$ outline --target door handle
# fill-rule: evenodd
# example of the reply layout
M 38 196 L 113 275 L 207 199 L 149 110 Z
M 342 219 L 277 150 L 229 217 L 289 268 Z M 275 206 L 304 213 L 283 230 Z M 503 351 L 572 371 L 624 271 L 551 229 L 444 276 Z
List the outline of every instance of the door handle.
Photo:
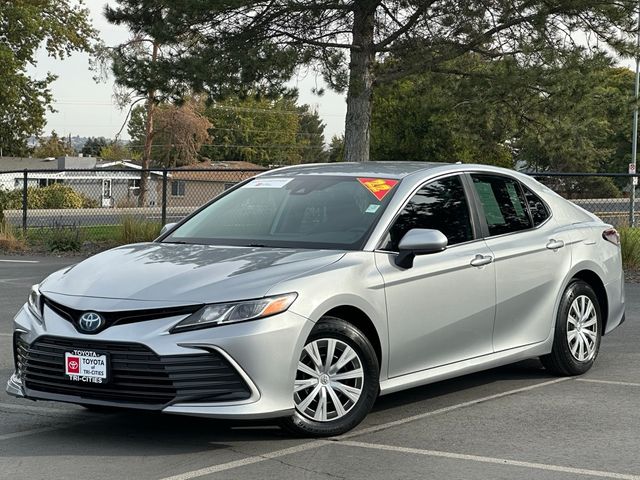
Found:
M 556 250 L 565 246 L 565 245 L 564 241 L 560 240 L 550 239 L 546 246 L 547 249 Z
M 493 261 L 493 257 L 489 256 L 484 256 L 480 254 L 477 254 L 474 259 L 471 260 L 470 265 L 476 267 L 480 267 L 489 264 Z

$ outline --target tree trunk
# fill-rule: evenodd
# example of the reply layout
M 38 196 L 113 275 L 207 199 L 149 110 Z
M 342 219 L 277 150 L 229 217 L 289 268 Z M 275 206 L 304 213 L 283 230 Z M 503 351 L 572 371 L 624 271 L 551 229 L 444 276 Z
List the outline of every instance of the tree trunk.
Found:
M 153 121 L 155 106 L 155 89 L 150 89 L 147 96 L 145 132 L 145 141 L 142 159 L 142 171 L 140 181 L 140 187 L 138 201 L 138 206 L 142 207 L 146 206 L 147 193 L 148 189 L 148 178 L 151 174 L 146 170 L 150 169 L 153 140 Z M 151 60 L 152 64 L 156 63 L 158 52 L 158 44 L 154 41 Z
M 363 1 L 355 2 L 353 33 L 353 45 L 357 48 L 351 49 L 349 66 L 350 72 L 349 84 L 347 96 L 347 110 L 345 124 L 345 134 L 344 161 L 353 162 L 361 162 L 369 160 L 373 83 L 373 70 L 375 58 L 374 45 L 375 13 L 376 7 L 379 2 Z

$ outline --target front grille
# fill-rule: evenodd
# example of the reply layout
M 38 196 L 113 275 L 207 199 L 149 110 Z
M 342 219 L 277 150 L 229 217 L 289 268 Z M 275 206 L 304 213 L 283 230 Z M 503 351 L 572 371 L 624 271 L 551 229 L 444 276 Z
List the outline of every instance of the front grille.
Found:
M 39 338 L 29 346 L 17 335 L 15 339 L 16 365 L 21 365 L 21 374 L 29 397 L 30 391 L 61 395 L 69 395 L 86 399 L 139 405 L 145 408 L 162 408 L 170 404 L 186 402 L 218 402 L 247 399 L 251 395 L 249 387 L 234 367 L 218 352 L 188 355 L 159 356 L 144 345 L 132 343 L 89 341 L 47 336 Z M 87 383 L 72 381 L 65 375 L 64 353 L 75 350 L 91 350 L 108 354 L 109 370 L 109 381 L 104 384 Z
M 95 311 L 105 319 L 103 327 L 90 332 L 85 331 L 79 327 L 78 322 L 81 315 L 87 312 L 68 307 L 53 300 L 47 297 L 43 297 L 44 304 L 61 317 L 73 324 L 77 331 L 86 334 L 96 334 L 107 328 L 116 325 L 120 325 L 177 316 L 192 314 L 204 306 L 200 304 L 175 307 L 169 307 L 152 309 L 121 311 L 112 312 L 108 311 Z

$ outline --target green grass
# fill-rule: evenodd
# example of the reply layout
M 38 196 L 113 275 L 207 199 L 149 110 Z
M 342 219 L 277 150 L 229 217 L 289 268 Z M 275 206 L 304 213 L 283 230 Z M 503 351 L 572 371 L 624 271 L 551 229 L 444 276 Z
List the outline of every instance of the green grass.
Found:
M 134 217 L 130 218 L 123 218 L 121 225 L 103 225 L 55 228 L 47 227 L 36 227 L 27 229 L 26 236 L 27 244 L 32 246 L 45 247 L 51 250 L 79 250 L 85 242 L 98 245 L 105 248 L 132 243 L 151 241 L 155 239 L 159 234 L 161 227 L 160 223 L 143 221 Z M 22 231 L 18 230 L 21 237 Z
M 141 220 L 135 217 L 129 216 L 125 216 L 122 223 L 120 239 L 123 244 L 143 242 L 148 242 L 153 240 L 159 236 L 162 224 L 158 222 L 153 222 Z
M 640 228 L 624 227 L 619 228 L 623 265 L 625 269 L 635 269 L 640 268 Z
M 76 227 L 81 231 L 84 242 L 85 241 L 100 243 L 108 243 L 119 244 L 122 234 L 122 225 L 101 225 L 97 226 Z M 36 227 L 34 228 L 28 228 L 26 237 L 29 244 L 41 244 L 51 233 L 52 228 L 46 227 Z

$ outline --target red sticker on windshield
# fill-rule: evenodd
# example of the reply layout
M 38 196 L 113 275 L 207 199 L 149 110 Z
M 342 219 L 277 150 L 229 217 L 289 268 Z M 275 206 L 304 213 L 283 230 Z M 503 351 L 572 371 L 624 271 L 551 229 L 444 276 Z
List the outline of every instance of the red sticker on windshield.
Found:
M 366 188 L 381 202 L 387 194 L 392 190 L 395 185 L 399 183 L 397 180 L 386 179 L 372 178 L 357 178 L 358 181 Z

